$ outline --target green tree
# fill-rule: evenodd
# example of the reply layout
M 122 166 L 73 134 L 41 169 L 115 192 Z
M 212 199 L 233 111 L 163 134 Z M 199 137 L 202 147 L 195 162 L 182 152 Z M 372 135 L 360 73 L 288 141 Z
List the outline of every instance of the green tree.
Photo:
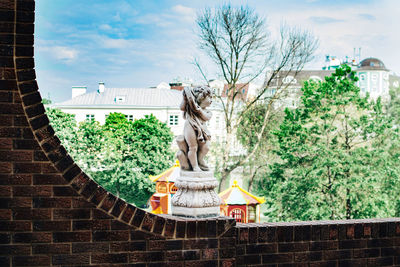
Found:
M 93 175 L 94 178 L 104 185 L 106 189 L 123 198 L 139 206 L 143 206 L 154 191 L 154 184 L 149 180 L 149 175 L 154 175 L 159 173 L 171 166 L 173 159 L 173 154 L 171 150 L 171 144 L 173 137 L 171 130 L 167 127 L 165 123 L 160 122 L 155 116 L 151 115 L 133 122 L 128 121 L 122 113 L 111 113 L 106 120 L 104 127 L 105 135 L 107 140 L 102 154 L 102 169 Z
M 102 127 L 98 121 L 92 120 L 86 120 L 79 123 L 79 127 L 76 134 L 76 138 L 74 146 L 74 150 L 70 151 L 72 155 L 75 160 L 87 173 L 92 174 L 98 170 L 102 168 L 102 156 L 104 147 L 106 142 L 108 141 L 105 135 Z
M 276 144 L 276 139 L 273 134 L 274 130 L 277 130 L 284 115 L 282 110 L 276 109 L 270 114 L 270 121 L 263 130 L 260 140 L 258 140 L 258 134 L 263 126 L 264 117 L 266 112 L 268 112 L 268 106 L 264 103 L 258 103 L 249 109 L 246 109 L 241 112 L 241 116 L 244 118 L 242 123 L 238 126 L 236 134 L 237 134 L 237 138 L 242 146 L 247 150 L 253 150 L 256 145 L 257 147 L 253 155 L 243 166 L 243 177 L 247 182 L 249 192 L 253 190 L 254 181 L 262 178 L 271 162 L 275 162 L 276 156 L 272 152 Z
M 42 99 L 42 104 L 46 105 L 47 104 L 51 104 L 52 103 L 51 99 L 45 98 Z
M 393 139 L 396 135 L 388 117 L 383 113 L 380 101 L 370 103 L 367 97 L 360 97 L 359 89 L 355 84 L 357 78 L 349 66 L 341 66 L 331 77 L 326 77 L 324 82 L 305 82 L 302 91 L 301 106 L 293 110 L 286 109 L 284 119 L 276 133 L 280 145 L 275 152 L 280 160 L 274 164 L 266 179 L 259 181 L 260 188 L 268 200 L 268 216 L 273 220 L 303 220 L 364 218 L 394 216 L 395 206 L 390 195 L 395 188 L 386 182 L 395 177 L 389 177 L 394 163 L 387 151 L 390 144 L 389 140 Z
M 389 91 L 390 96 L 390 100 L 386 107 L 388 115 L 392 118 L 395 125 L 399 126 L 400 124 L 400 87 L 391 87 Z
M 126 119 L 124 114 L 118 113 L 111 113 L 103 126 L 97 121 L 86 120 L 80 123 L 78 128 L 73 115 L 68 114 L 56 109 L 47 109 L 52 126 L 70 154 L 83 170 L 107 190 L 131 203 L 140 206 L 144 206 L 154 191 L 154 184 L 150 181 L 149 176 L 157 174 L 170 167 L 173 161 L 173 154 L 171 150 L 171 144 L 173 137 L 171 130 L 163 123 L 156 119 L 153 115 L 131 122 Z
M 60 109 L 47 107 L 46 109 L 46 113 L 56 134 L 59 138 L 61 142 L 68 151 L 74 151 L 74 146 L 77 142 L 77 131 L 78 127 L 75 119 L 75 115 L 69 114 L 61 111 Z

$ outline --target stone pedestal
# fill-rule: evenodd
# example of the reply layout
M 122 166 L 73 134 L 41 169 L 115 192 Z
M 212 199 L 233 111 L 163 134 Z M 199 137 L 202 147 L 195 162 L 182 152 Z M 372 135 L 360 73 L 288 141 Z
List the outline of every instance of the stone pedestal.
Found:
M 172 207 L 172 215 L 187 217 L 198 218 L 213 217 L 220 216 L 220 208 L 221 200 L 215 190 L 218 184 L 211 171 L 204 171 L 200 172 L 186 171 L 181 170 L 180 177 L 176 179 L 175 186 L 179 189 L 171 199 Z

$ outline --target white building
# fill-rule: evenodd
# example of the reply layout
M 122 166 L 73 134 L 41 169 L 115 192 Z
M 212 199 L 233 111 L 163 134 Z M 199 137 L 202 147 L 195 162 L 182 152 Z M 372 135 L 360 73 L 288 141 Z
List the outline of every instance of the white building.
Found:
M 72 99 L 51 105 L 54 108 L 58 108 L 67 113 L 74 114 L 77 122 L 87 120 L 95 120 L 104 125 L 107 116 L 111 113 L 116 112 L 125 114 L 126 118 L 131 121 L 142 118 L 146 115 L 152 114 L 161 121 L 167 124 L 171 129 L 175 136 L 182 134 L 183 131 L 184 121 L 180 107 L 182 99 L 182 91 L 175 90 L 171 89 L 167 83 L 162 83 L 154 88 L 106 88 L 103 82 L 100 81 L 98 91 L 87 93 L 87 88 L 84 86 L 76 86 L 72 87 Z M 224 119 L 222 110 L 217 103 L 213 103 L 209 108 L 213 112 L 213 116 L 208 125 L 213 136 L 211 140 L 218 141 L 225 136 L 224 125 Z
M 374 58 L 367 58 L 360 62 L 360 66 L 356 70 L 359 80 L 356 85 L 360 87 L 362 96 L 369 92 L 371 99 L 375 100 L 381 96 L 383 101 L 390 101 L 389 88 L 390 86 L 394 86 L 397 84 L 389 84 L 389 79 L 390 73 L 381 60 Z
M 400 85 L 400 77 L 393 74 L 387 69 L 381 60 L 374 58 L 368 58 L 361 61 L 360 64 L 355 64 L 354 61 L 345 63 L 350 65 L 358 77 L 357 86 L 360 87 L 361 96 L 369 93 L 371 99 L 375 100 L 381 97 L 383 101 L 390 101 L 389 89 L 392 87 L 397 89 Z M 275 104 L 276 107 L 284 107 L 295 108 L 300 104 L 301 88 L 305 80 L 324 81 L 325 77 L 330 75 L 340 66 L 341 62 L 335 59 L 335 61 L 330 62 L 329 67 L 324 66 L 323 70 L 301 70 L 296 76 L 291 72 L 282 72 L 273 80 L 266 93 L 266 99 L 270 98 L 274 96 L 278 88 L 286 88 Z M 267 74 L 266 81 L 270 78 Z

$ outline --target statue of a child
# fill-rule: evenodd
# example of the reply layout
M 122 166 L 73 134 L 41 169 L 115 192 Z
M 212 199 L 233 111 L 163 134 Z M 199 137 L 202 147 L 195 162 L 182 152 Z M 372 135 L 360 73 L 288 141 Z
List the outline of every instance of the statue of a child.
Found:
M 183 112 L 184 120 L 185 118 L 184 132 L 184 136 L 178 136 L 177 141 L 180 151 L 178 151 L 177 156 L 181 164 L 181 168 L 185 170 L 202 171 L 208 171 L 209 167 L 204 163 L 204 157 L 209 150 L 209 147 L 211 136 L 205 123 L 210 120 L 212 116 L 211 111 L 205 109 L 210 106 L 212 102 L 212 92 L 210 88 L 206 86 L 193 87 L 195 88 L 187 87 L 183 90 L 183 100 L 180 107 Z

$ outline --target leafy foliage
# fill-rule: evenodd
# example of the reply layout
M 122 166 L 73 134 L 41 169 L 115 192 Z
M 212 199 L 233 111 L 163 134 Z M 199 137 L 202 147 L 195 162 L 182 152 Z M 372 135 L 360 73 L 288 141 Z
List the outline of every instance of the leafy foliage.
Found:
M 159 121 L 153 115 L 131 122 L 126 119 L 124 114 L 114 113 L 109 114 L 104 125 L 96 121 L 85 120 L 77 125 L 74 117 L 57 109 L 48 108 L 47 113 L 57 134 L 75 160 L 90 176 L 107 190 L 131 203 L 140 206 L 144 206 L 154 190 L 154 185 L 148 177 L 157 174 L 171 166 L 173 158 L 171 147 L 173 136 L 166 124 Z
M 275 133 L 279 146 L 274 153 L 280 158 L 271 168 L 266 179 L 258 181 L 260 190 L 267 197 L 268 215 L 272 220 L 308 220 L 364 218 L 393 216 L 398 213 L 399 201 L 393 196 L 399 193 L 398 153 L 395 149 L 399 147 L 397 130 L 392 125 L 390 118 L 384 114 L 380 100 L 370 103 L 366 97 L 360 97 L 359 89 L 355 84 L 357 78 L 348 66 L 343 66 L 323 82 L 318 83 L 311 81 L 305 83 L 302 89 L 302 106 L 293 110 L 285 109 L 285 117 L 279 128 Z
M 387 111 L 388 115 L 392 118 L 395 125 L 400 125 L 400 87 L 395 88 L 394 86 L 392 89 L 391 87 L 389 91 L 390 97 L 390 101 L 387 106 Z
M 247 182 L 249 192 L 253 189 L 254 180 L 255 181 L 263 178 L 266 170 L 270 163 L 274 161 L 277 157 L 271 152 L 276 145 L 276 139 L 273 133 L 279 126 L 284 114 L 282 110 L 276 109 L 270 114 L 270 121 L 266 127 L 262 131 L 262 136 L 258 137 L 259 132 L 260 133 L 263 126 L 265 115 L 268 111 L 268 107 L 263 103 L 259 103 L 254 105 L 251 109 L 245 109 L 240 113 L 243 118 L 243 122 L 238 126 L 236 134 L 239 141 L 243 148 L 250 150 L 257 146 L 255 153 L 247 163 L 243 164 L 243 176 Z
M 76 132 L 78 128 L 77 123 L 75 119 L 75 115 L 70 114 L 62 112 L 60 109 L 46 108 L 46 112 L 48 117 L 52 124 L 54 130 L 64 146 L 68 151 L 73 151 L 73 146 L 76 142 Z

